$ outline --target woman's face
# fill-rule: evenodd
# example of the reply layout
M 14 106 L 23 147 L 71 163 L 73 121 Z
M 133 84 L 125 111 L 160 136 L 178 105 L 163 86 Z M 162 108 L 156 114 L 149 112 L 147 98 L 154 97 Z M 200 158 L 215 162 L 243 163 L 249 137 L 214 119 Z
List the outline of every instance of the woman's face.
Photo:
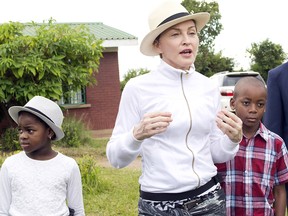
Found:
M 161 34 L 158 41 L 154 44 L 156 48 L 161 55 L 163 60 L 170 65 L 175 68 L 184 70 L 188 70 L 194 62 L 196 58 L 197 53 L 199 44 L 199 38 L 198 38 L 196 26 L 193 20 L 190 20 L 183 22 L 173 26 L 168 29 Z

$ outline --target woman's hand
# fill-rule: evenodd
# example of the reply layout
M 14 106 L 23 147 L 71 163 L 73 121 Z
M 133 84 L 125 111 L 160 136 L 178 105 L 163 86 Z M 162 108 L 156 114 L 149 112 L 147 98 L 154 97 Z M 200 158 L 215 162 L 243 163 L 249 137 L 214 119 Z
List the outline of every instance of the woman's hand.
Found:
M 168 112 L 155 112 L 153 113 L 148 113 L 144 115 L 142 121 L 141 119 L 140 123 L 135 126 L 133 132 L 134 137 L 138 140 L 142 140 L 146 138 L 148 138 L 156 134 L 158 134 L 164 132 L 172 121 L 172 117 L 171 119 L 172 114 Z
M 233 142 L 240 142 L 242 139 L 243 134 L 242 131 L 242 120 L 233 113 L 224 109 L 218 113 L 217 116 L 216 121 L 217 125 L 221 131 L 227 135 Z

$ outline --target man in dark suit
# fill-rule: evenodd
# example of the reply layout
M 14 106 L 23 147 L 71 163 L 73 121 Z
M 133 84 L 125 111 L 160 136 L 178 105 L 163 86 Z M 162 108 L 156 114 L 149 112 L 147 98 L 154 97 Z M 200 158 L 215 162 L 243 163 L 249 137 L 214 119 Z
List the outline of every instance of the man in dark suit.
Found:
M 284 140 L 287 148 L 288 146 L 288 62 L 287 62 L 273 69 L 268 72 L 267 87 L 268 95 L 265 115 L 264 116 L 264 123 L 267 128 L 281 136 Z M 287 203 L 288 201 L 288 185 L 286 182 L 286 191 Z

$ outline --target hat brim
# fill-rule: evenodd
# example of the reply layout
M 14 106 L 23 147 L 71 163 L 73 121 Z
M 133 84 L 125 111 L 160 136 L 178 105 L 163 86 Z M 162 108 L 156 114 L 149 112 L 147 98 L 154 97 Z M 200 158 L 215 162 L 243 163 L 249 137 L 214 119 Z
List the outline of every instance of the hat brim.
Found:
M 195 20 L 196 26 L 198 32 L 207 24 L 210 18 L 210 14 L 206 12 L 202 12 L 194 14 L 193 14 L 178 18 L 164 24 L 158 27 L 147 34 L 143 39 L 140 46 L 140 50 L 142 54 L 149 56 L 155 56 L 160 54 L 156 51 L 156 50 L 153 44 L 156 38 L 163 32 L 167 29 L 179 23 L 189 20 Z
M 28 112 L 33 114 L 39 118 L 43 121 L 53 130 L 55 134 L 55 138 L 54 141 L 56 141 L 61 139 L 64 137 L 64 133 L 61 128 L 57 127 L 52 121 L 40 113 L 39 113 L 28 108 L 23 107 L 19 106 L 12 106 L 14 107 L 10 107 L 8 111 L 12 119 L 18 124 L 18 120 L 19 112 L 23 111 Z

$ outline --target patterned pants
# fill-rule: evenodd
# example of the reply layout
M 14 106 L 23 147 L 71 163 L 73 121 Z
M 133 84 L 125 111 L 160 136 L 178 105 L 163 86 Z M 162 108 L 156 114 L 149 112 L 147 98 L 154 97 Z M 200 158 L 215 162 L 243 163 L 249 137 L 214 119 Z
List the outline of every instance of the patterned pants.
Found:
M 155 201 L 145 200 L 140 197 L 138 204 L 138 208 L 139 216 L 194 216 L 198 216 L 202 215 L 209 216 L 225 216 L 226 214 L 225 195 L 223 189 L 217 189 L 201 197 L 198 197 L 194 199 L 189 199 L 173 201 Z

